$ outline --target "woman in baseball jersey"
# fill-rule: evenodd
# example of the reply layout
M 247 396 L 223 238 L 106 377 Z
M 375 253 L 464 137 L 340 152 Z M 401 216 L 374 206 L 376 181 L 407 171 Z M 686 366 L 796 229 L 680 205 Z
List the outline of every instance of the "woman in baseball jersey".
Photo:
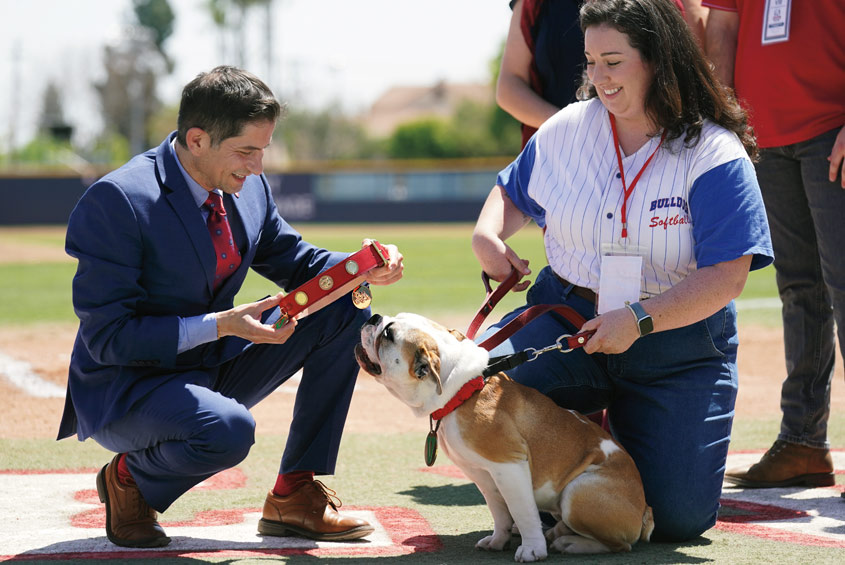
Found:
M 697 43 L 672 0 L 594 0 L 583 5 L 579 17 L 584 34 L 587 69 L 579 101 L 569 105 L 543 124 L 514 162 L 502 171 L 480 214 L 473 237 L 472 247 L 484 271 L 496 280 L 503 280 L 513 267 L 527 276 L 529 266 L 505 241 L 532 220 L 542 228 L 548 262 L 528 292 L 526 306 L 511 313 L 477 339 L 481 341 L 532 304 L 571 305 L 589 321 L 579 329 L 554 314 L 543 315 L 490 353 L 500 355 L 553 343 L 559 335 L 594 329 L 595 333 L 582 350 L 544 355 L 509 372 L 511 377 L 546 394 L 562 406 L 588 413 L 607 408 L 611 431 L 637 462 L 655 519 L 654 540 L 690 540 L 715 525 L 737 392 L 737 327 L 734 300 L 742 290 L 750 270 L 766 266 L 774 260 L 768 226 L 752 162 L 757 149 L 743 110 L 714 76 Z

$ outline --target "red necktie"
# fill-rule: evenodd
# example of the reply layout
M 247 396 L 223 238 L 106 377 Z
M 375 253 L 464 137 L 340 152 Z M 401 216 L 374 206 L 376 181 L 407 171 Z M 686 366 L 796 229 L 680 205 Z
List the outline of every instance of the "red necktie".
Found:
M 226 213 L 221 196 L 215 192 L 211 192 L 204 205 L 208 208 L 209 212 L 207 223 L 215 250 L 217 261 L 214 287 L 216 291 L 222 284 L 239 266 L 241 262 L 240 252 L 235 245 L 229 223 L 226 217 Z

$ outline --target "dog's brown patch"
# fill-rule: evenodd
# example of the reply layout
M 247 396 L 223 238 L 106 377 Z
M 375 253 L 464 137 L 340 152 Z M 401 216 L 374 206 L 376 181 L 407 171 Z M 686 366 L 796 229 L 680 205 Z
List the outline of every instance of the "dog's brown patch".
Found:
M 550 482 L 558 491 L 590 465 L 603 463 L 606 457 L 599 447 L 588 448 L 587 441 L 594 442 L 594 435 L 582 433 L 590 424 L 568 411 L 560 409 L 552 400 L 536 390 L 519 385 L 502 373 L 490 378 L 484 388 L 455 411 L 461 423 L 461 429 L 465 430 L 464 439 L 475 451 L 490 461 L 503 462 L 528 461 L 532 471 L 532 477 L 535 488 Z M 579 460 L 571 460 L 567 469 L 560 469 L 560 448 L 585 455 Z M 550 437 L 567 437 L 569 444 L 565 446 L 558 445 L 545 450 L 529 450 L 530 445 L 547 445 Z M 520 393 L 509 389 L 521 387 Z
M 410 359 L 409 366 L 409 374 L 413 379 L 431 378 L 435 381 L 438 395 L 442 394 L 442 384 L 440 376 L 440 357 L 436 341 L 427 333 L 419 330 L 410 330 L 405 338 L 403 345 L 405 359 Z

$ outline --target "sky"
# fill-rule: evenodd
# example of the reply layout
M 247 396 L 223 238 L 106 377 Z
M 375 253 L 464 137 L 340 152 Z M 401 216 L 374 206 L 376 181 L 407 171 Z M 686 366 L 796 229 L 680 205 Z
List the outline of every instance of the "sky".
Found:
M 350 114 L 363 111 L 388 88 L 399 85 L 430 85 L 442 79 L 451 82 L 487 82 L 490 78 L 490 61 L 496 56 L 506 36 L 511 13 L 505 0 L 272 0 L 272 34 L 267 34 L 263 10 L 252 15 L 244 27 L 248 32 L 241 43 L 246 56 L 243 66 L 267 81 L 281 100 L 291 105 L 320 109 L 334 103 Z M 46 85 L 51 81 L 60 85 L 65 119 L 76 128 L 76 140 L 88 140 L 100 131 L 99 102 L 91 84 L 103 78 L 103 47 L 120 41 L 126 35 L 127 23 L 132 21 L 132 0 L 0 0 L 0 152 L 25 143 L 34 136 Z M 175 63 L 174 72 L 159 83 L 159 98 L 167 104 L 177 104 L 183 86 L 198 74 L 220 64 L 238 64 L 238 48 L 224 45 L 204 6 L 208 0 L 169 0 L 176 17 L 174 30 L 164 47 Z M 274 65 L 267 66 L 267 44 Z

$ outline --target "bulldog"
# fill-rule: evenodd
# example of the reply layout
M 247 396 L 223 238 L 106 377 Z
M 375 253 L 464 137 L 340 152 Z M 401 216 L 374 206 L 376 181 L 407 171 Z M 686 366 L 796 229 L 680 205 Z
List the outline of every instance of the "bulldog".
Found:
M 502 373 L 479 380 L 489 363 L 489 353 L 459 332 L 417 315 L 405 313 L 392 317 L 373 316 L 361 329 L 361 341 L 354 350 L 359 366 L 419 416 L 429 415 L 439 422 L 435 435 L 446 454 L 481 491 L 495 523 L 493 533 L 478 541 L 475 548 L 500 551 L 509 544 L 513 529 L 522 537 L 515 554 L 516 562 L 530 562 L 547 558 L 548 547 L 564 553 L 597 553 L 627 551 L 639 540 L 648 541 L 654 526 L 652 510 L 646 503 L 640 475 L 630 455 L 599 426 L 574 411 L 563 409 L 538 391 L 515 382 Z M 558 522 L 544 534 L 539 511 L 549 512 Z

